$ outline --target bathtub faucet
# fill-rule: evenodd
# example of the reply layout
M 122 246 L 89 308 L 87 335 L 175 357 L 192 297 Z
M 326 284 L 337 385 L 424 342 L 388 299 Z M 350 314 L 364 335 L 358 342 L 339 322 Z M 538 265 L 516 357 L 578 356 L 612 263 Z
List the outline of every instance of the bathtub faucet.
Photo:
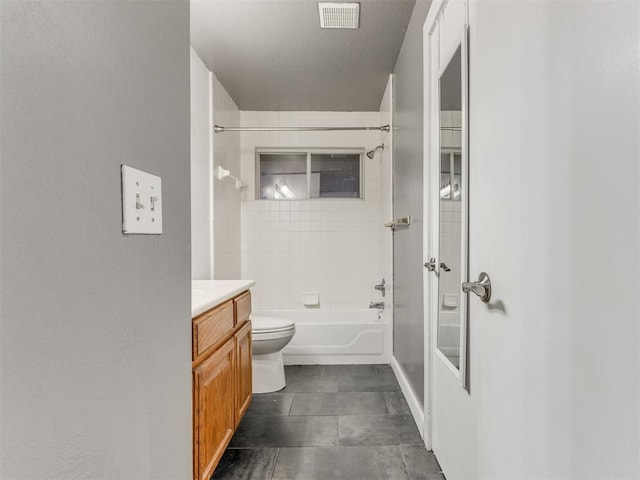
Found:
M 384 302 L 370 302 L 369 308 L 372 309 L 384 309 L 385 305 Z

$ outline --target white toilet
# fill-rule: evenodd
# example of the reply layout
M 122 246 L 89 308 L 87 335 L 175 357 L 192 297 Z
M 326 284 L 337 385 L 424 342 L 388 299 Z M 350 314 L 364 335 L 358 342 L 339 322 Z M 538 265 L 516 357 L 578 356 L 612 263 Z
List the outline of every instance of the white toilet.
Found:
M 265 316 L 251 315 L 252 327 L 252 343 L 253 355 L 252 359 L 253 373 L 253 393 L 269 393 L 283 389 L 286 384 L 285 380 L 282 350 L 290 341 L 295 333 L 295 324 L 294 320 Z

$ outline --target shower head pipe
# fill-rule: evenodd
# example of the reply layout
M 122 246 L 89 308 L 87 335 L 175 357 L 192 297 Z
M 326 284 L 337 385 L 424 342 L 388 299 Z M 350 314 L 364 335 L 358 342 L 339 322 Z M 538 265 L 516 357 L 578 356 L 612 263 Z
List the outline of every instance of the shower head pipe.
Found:
M 384 149 L 384 144 L 382 144 L 378 146 L 374 148 L 374 149 L 367 152 L 366 151 L 366 155 L 369 159 L 373 159 L 376 151 L 379 149 Z

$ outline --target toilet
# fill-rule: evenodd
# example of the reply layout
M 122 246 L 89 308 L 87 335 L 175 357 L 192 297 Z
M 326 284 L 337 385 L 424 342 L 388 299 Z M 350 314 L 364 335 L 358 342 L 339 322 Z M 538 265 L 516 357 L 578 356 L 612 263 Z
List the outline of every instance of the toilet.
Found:
M 252 339 L 253 393 L 268 393 L 280 390 L 286 387 L 282 350 L 290 341 L 295 333 L 295 321 L 288 319 L 255 315 L 251 315 L 252 327 Z

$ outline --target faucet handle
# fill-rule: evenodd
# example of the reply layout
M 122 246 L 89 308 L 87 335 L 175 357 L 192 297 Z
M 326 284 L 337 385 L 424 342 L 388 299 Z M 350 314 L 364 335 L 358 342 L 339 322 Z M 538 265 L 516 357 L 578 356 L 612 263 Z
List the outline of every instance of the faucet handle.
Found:
M 383 298 L 385 295 L 385 291 L 386 289 L 385 284 L 385 280 L 384 277 L 381 281 L 381 283 L 374 286 L 374 289 L 380 291 L 381 291 Z
M 424 267 L 430 272 L 435 272 L 436 270 L 436 261 L 435 257 L 431 257 L 428 262 L 424 263 Z

